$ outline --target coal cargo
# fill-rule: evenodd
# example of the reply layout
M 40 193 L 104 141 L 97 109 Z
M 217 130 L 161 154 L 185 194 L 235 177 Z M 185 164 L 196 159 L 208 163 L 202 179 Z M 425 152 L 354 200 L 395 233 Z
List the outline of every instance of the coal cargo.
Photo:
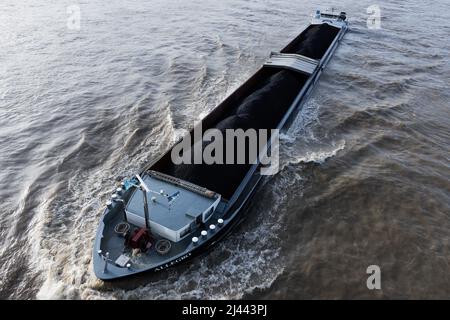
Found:
M 253 84 L 240 94 L 240 98 L 233 101 L 227 112 L 221 113 L 213 124 L 202 128 L 206 130 L 214 127 L 224 133 L 227 129 L 275 129 L 308 79 L 308 75 L 285 69 L 267 69 L 263 68 Z M 228 198 L 232 196 L 250 168 L 249 164 L 244 165 L 238 164 L 184 164 L 176 165 L 169 161 L 164 164 L 158 163 L 155 167 L 162 172 L 220 193 L 223 197 Z M 316 25 L 312 24 L 295 40 L 281 52 L 300 54 L 313 59 L 321 59 L 335 38 L 340 29 L 324 23 Z M 202 147 L 206 147 L 211 141 L 201 141 Z M 248 144 L 245 153 L 248 160 Z M 223 153 L 226 158 L 226 150 Z

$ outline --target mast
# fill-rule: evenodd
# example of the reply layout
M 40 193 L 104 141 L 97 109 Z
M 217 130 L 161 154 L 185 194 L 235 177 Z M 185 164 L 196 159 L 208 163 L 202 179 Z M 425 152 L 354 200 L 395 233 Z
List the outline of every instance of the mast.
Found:
M 143 193 L 144 203 L 145 225 L 147 230 L 150 230 L 149 221 L 149 214 L 148 205 L 147 192 L 142 187 L 141 189 Z
M 150 190 L 143 180 L 138 173 L 136 176 L 140 183 L 140 188 L 143 193 L 144 206 L 145 224 L 147 230 L 150 230 L 149 217 L 148 201 L 147 194 Z

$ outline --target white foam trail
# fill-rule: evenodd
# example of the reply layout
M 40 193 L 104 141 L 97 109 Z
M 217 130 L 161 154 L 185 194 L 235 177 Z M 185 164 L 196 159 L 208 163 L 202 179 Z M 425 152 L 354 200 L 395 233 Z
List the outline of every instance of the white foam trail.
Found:
M 189 132 L 188 130 L 181 128 L 177 129 L 175 129 L 173 134 L 172 143 L 173 144 L 177 142 L 182 138 L 188 134 Z
M 321 164 L 331 157 L 335 156 L 339 151 L 344 149 L 346 144 L 344 140 L 336 141 L 328 137 L 328 132 L 321 127 L 319 115 L 320 113 L 320 105 L 313 98 L 306 102 L 297 118 L 294 121 L 292 125 L 286 133 L 280 135 L 281 141 L 281 170 L 289 165 L 294 164 L 315 162 Z M 320 133 L 321 130 L 325 132 Z
M 313 142 L 318 140 L 315 135 L 315 129 L 320 126 L 320 122 L 319 115 L 321 106 L 313 99 L 309 99 L 303 106 L 299 114 L 294 121 L 291 126 L 285 134 L 280 135 L 283 142 L 292 143 L 299 138 L 306 141 Z
M 316 151 L 307 151 L 301 154 L 291 156 L 289 160 L 289 164 L 307 163 L 312 162 L 319 163 L 319 164 L 323 163 L 328 159 L 334 156 L 341 150 L 345 149 L 345 142 L 346 141 L 342 140 L 336 143 L 334 143 L 329 147 Z
M 256 227 L 252 227 L 238 233 L 234 233 L 210 252 L 207 256 L 194 258 L 188 270 L 182 271 L 166 270 L 167 278 L 132 290 L 115 289 L 111 291 L 97 290 L 100 282 L 95 280 L 90 271 L 90 264 L 79 263 L 84 260 L 87 251 L 90 259 L 92 239 L 85 239 L 81 237 L 73 238 L 74 242 L 70 248 L 61 249 L 56 256 L 56 260 L 47 265 L 46 280 L 39 293 L 38 298 L 66 298 L 75 295 L 74 291 L 84 299 L 106 299 L 115 298 L 126 299 L 130 298 L 153 299 L 234 299 L 241 298 L 246 292 L 251 292 L 256 288 L 266 288 L 284 271 L 280 259 L 280 249 L 277 244 L 281 217 L 278 213 L 279 204 L 284 203 L 283 195 L 274 195 L 271 209 L 266 212 L 258 212 Z M 83 228 L 75 228 L 69 232 L 79 235 Z M 65 256 L 63 251 L 68 251 L 81 255 L 70 254 Z M 51 247 L 54 251 L 58 245 L 56 241 Z M 58 268 L 63 268 L 63 273 L 58 275 Z M 96 232 L 90 227 L 89 233 Z M 83 283 L 82 278 L 89 280 Z M 275 194 L 278 189 L 271 191 Z M 79 246 L 83 250 L 76 250 Z
M 41 204 L 30 226 L 29 237 L 32 247 L 29 253 L 32 265 L 30 269 L 35 270 L 42 280 L 42 284 L 36 297 L 40 299 L 53 299 L 76 298 L 82 297 L 85 290 L 93 290 L 98 287 L 101 282 L 96 279 L 92 271 L 91 259 L 92 247 L 97 225 L 106 200 L 114 189 L 114 178 L 118 176 L 130 176 L 138 171 L 150 154 L 158 152 L 156 146 L 164 145 L 164 141 L 170 143 L 176 134 L 171 121 L 165 121 L 163 127 L 152 130 L 151 139 L 143 139 L 140 144 L 142 152 L 130 159 L 129 155 L 117 151 L 101 168 L 95 168 L 92 172 L 86 171 L 73 172 L 70 179 L 62 186 L 56 185 L 47 191 L 43 198 L 48 199 Z
M 90 179 L 85 177 L 75 177 L 79 182 L 73 181 L 75 190 L 80 190 L 80 194 L 74 193 L 73 198 L 50 200 L 41 205 L 30 233 L 30 241 L 33 245 L 30 254 L 33 268 L 40 274 L 43 283 L 37 294 L 36 299 L 53 299 L 76 298 L 80 295 L 76 292 L 82 284 L 92 277 L 91 272 L 90 259 L 92 243 L 92 239 L 90 235 L 95 234 L 95 222 L 98 216 L 100 202 L 95 199 L 95 195 L 104 196 L 105 192 L 101 190 L 100 182 L 106 179 L 99 174 Z M 54 193 L 50 192 L 48 199 L 54 199 Z M 82 187 L 85 182 L 87 186 Z M 69 203 L 65 205 L 64 200 Z
M 92 272 L 91 257 L 93 239 L 103 204 L 114 184 L 110 177 L 136 172 L 139 163 L 147 157 L 149 152 L 145 152 L 131 159 L 123 154 L 118 160 L 115 155 L 110 161 L 120 161 L 113 164 L 108 162 L 93 172 L 75 172 L 65 188 L 63 196 L 57 191 L 60 186 L 56 185 L 45 194 L 44 199 L 50 199 L 42 203 L 31 226 L 29 242 L 33 244 L 30 260 L 34 263 L 33 267 L 42 279 L 42 285 L 37 295 L 38 299 L 57 299 L 72 298 L 95 299 L 128 298 L 168 299 L 181 298 L 199 298 L 236 299 L 255 289 L 270 286 L 283 269 L 279 262 L 280 248 L 276 245 L 279 225 L 276 200 L 268 213 L 262 212 L 257 216 L 259 220 L 256 226 L 232 235 L 214 249 L 208 256 L 192 259 L 190 269 L 183 271 L 168 270 L 166 279 L 130 290 L 115 289 L 111 291 L 100 290 L 103 286 L 102 282 L 97 280 Z M 184 135 L 184 130 L 174 130 L 170 123 L 170 141 L 178 135 Z M 142 141 L 149 151 L 155 149 L 154 141 Z M 153 135 L 154 139 L 167 139 L 167 130 L 159 135 Z M 114 172 L 117 168 L 121 168 L 119 172 Z
M 204 119 L 210 112 L 212 110 L 206 110 L 202 111 L 199 115 L 197 120 L 199 121 Z
M 282 172 L 276 184 L 265 190 L 264 199 L 270 198 L 270 204 L 257 205 L 246 226 L 235 231 L 208 254 L 191 260 L 189 267 L 181 271 L 174 269 L 166 271 L 167 278 L 146 284 L 135 289 L 124 289 L 102 290 L 104 284 L 93 276 L 91 261 L 92 244 L 101 210 L 110 192 L 107 186 L 113 187 L 112 177 L 135 172 L 151 151 L 145 151 L 132 159 L 120 153 L 112 159 L 114 163 L 105 163 L 103 168 L 97 169 L 93 172 L 79 172 L 74 174 L 67 185 L 69 189 L 63 197 L 58 198 L 57 186 L 48 192 L 45 198 L 50 199 L 43 203 L 39 210 L 30 236 L 33 247 L 31 260 L 35 262 L 43 281 L 37 298 L 53 299 L 70 298 L 95 299 L 126 299 L 130 298 L 153 299 L 238 299 L 258 288 L 263 289 L 271 286 L 284 269 L 279 236 L 283 218 L 282 207 L 287 201 L 286 189 L 290 179 L 301 179 L 300 175 L 293 176 Z M 297 153 L 294 145 L 298 142 L 314 142 L 314 128 L 318 121 L 317 105 L 312 102 L 307 104 L 294 126 L 284 137 L 286 164 L 315 161 L 323 161 L 343 149 L 346 143 L 339 143 L 334 148 L 309 150 L 305 153 Z M 186 133 L 184 129 L 174 129 L 170 120 L 166 127 L 153 130 L 154 134 L 152 139 L 144 139 L 141 144 L 142 150 L 157 150 L 157 145 L 154 140 L 173 141 Z
M 47 271 L 46 279 L 42 285 L 42 286 L 36 296 L 37 300 L 52 300 L 63 299 L 64 297 L 64 286 L 62 282 L 55 281 L 52 275 L 50 270 Z

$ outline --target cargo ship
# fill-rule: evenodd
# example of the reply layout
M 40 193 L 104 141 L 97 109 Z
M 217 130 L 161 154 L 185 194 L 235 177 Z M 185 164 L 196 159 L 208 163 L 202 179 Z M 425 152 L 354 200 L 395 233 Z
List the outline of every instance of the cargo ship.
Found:
M 146 272 L 158 272 L 184 262 L 208 250 L 227 235 L 243 216 L 264 175 L 259 172 L 264 165 L 258 157 L 253 162 L 233 164 L 223 163 L 174 163 L 172 156 L 172 147 L 133 176 L 128 177 L 115 187 L 101 217 L 94 242 L 93 255 L 93 268 L 96 276 L 103 280 L 111 280 Z M 269 58 L 258 71 L 201 120 L 201 132 L 214 128 L 222 132 L 229 129 L 268 129 L 286 130 L 298 114 L 331 57 L 348 29 L 346 13 L 324 12 L 317 10 L 306 28 L 281 51 L 271 53 Z M 272 148 L 272 140 L 269 136 L 263 143 L 266 151 Z M 192 146 L 199 141 L 195 140 L 194 129 L 188 133 Z M 206 141 L 200 141 L 203 147 L 207 145 Z

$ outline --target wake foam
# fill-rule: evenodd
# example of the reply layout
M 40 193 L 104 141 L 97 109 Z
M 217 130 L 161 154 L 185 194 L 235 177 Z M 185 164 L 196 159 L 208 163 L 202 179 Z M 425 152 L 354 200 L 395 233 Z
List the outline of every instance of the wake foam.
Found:
M 134 174 L 147 159 L 149 152 L 145 151 L 132 158 L 123 154 L 118 163 L 105 163 L 104 167 L 93 172 L 80 171 L 75 173 L 69 181 L 57 185 L 46 194 L 47 201 L 43 202 L 33 224 L 30 243 L 33 243 L 31 258 L 43 283 L 36 298 L 55 299 L 73 298 L 92 299 L 239 299 L 255 290 L 268 288 L 284 270 L 283 256 L 279 237 L 284 219 L 288 213 L 285 209 L 288 195 L 286 191 L 295 179 L 302 179 L 301 173 L 294 174 L 288 170 L 282 171 L 262 190 L 257 195 L 253 206 L 247 213 L 245 224 L 240 225 L 225 239 L 207 254 L 190 260 L 184 268 L 174 268 L 165 271 L 153 280 L 148 280 L 135 288 L 123 288 L 97 280 L 93 273 L 91 262 L 92 246 L 97 225 L 105 202 L 113 190 L 114 172 L 119 171 L 120 177 Z M 282 136 L 281 159 L 284 166 L 305 162 L 322 162 L 334 155 L 345 147 L 345 142 L 321 141 L 317 131 L 319 124 L 318 112 L 319 106 L 312 100 L 304 106 L 301 113 L 289 131 Z M 169 143 L 182 133 L 170 125 L 159 134 L 154 132 L 153 138 Z M 143 142 L 142 149 L 157 152 L 152 141 Z
M 280 170 L 283 170 L 286 166 L 312 162 L 322 164 L 328 159 L 334 156 L 341 150 L 345 149 L 345 140 L 335 140 L 334 137 L 330 137 L 327 129 L 322 127 L 319 116 L 320 114 L 320 105 L 314 99 L 310 99 L 304 105 L 300 113 L 286 133 L 280 134 Z

